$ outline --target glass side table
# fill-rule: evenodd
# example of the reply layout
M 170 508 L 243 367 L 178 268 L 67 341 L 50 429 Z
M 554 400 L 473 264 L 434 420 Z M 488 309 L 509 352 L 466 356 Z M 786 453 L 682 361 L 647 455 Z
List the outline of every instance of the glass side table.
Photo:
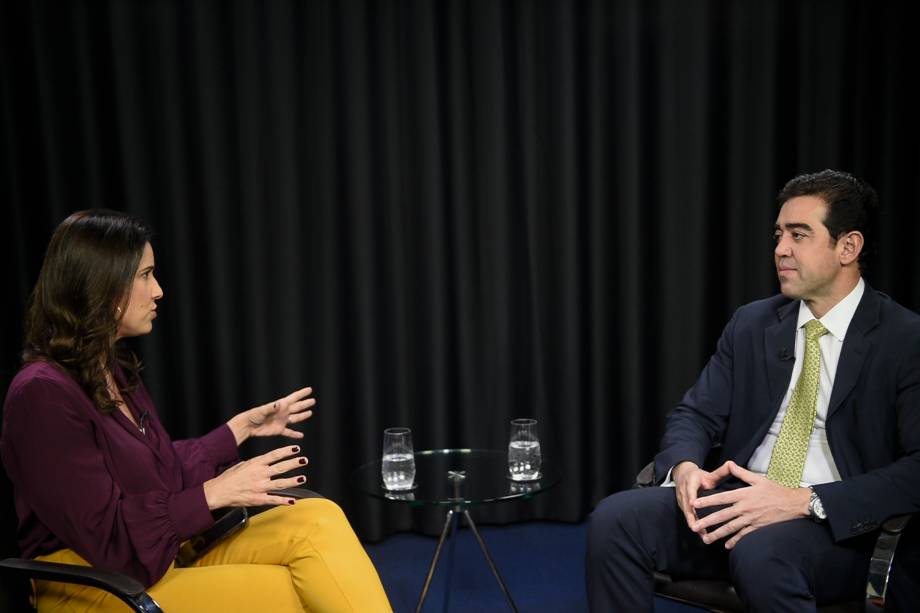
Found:
M 559 482 L 562 474 L 553 462 L 542 459 L 541 476 L 538 480 L 524 482 L 512 481 L 509 474 L 506 451 L 471 449 L 437 449 L 414 452 L 416 468 L 415 487 L 411 490 L 396 492 L 386 490 L 383 486 L 380 460 L 367 463 L 357 468 L 351 475 L 352 484 L 363 493 L 396 503 L 414 506 L 442 506 L 447 509 L 445 521 L 415 611 L 420 613 L 429 590 L 445 541 L 450 539 L 451 551 L 448 564 L 452 566 L 454 535 L 460 526 L 460 516 L 464 517 L 480 548 L 511 609 L 516 612 L 517 608 L 469 512 L 469 507 L 511 500 L 526 500 L 551 488 Z

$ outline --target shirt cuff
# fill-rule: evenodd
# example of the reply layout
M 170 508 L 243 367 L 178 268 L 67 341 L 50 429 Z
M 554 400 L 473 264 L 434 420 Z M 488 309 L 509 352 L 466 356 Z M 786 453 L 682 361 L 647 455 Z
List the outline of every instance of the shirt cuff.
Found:
M 662 487 L 675 487 L 676 485 L 671 476 L 674 468 L 673 465 L 668 471 L 663 481 L 659 486 Z
M 204 494 L 203 485 L 199 485 L 171 495 L 167 503 L 170 518 L 177 536 L 181 542 L 188 539 L 213 525 L 214 520 L 208 507 Z

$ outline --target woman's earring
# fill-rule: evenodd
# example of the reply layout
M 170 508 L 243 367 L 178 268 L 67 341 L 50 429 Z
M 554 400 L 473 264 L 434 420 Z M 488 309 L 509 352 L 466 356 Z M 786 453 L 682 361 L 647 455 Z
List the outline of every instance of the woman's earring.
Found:
M 116 308 L 116 317 L 120 317 L 122 312 L 122 308 L 119 306 L 117 307 Z

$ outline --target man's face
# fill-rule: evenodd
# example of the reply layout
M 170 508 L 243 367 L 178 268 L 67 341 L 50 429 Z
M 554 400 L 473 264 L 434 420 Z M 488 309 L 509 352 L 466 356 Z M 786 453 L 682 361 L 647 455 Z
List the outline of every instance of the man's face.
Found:
M 835 283 L 842 268 L 840 252 L 843 241 L 832 241 L 829 231 L 823 223 L 827 212 L 827 206 L 823 199 L 813 196 L 800 196 L 786 201 L 782 207 L 776 222 L 774 236 L 776 243 L 774 256 L 781 292 L 788 298 L 814 301 L 834 295 Z

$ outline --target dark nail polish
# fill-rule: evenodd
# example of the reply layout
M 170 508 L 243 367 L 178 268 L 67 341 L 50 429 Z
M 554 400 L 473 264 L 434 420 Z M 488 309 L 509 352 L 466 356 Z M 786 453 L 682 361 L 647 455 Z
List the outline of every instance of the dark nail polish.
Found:
M 301 458 L 300 457 L 299 462 L 301 465 L 305 465 L 307 462 L 305 458 Z
M 297 453 L 299 451 L 299 447 L 294 446 L 294 447 L 291 448 L 291 450 L 293 453 Z
M 298 478 L 298 483 L 303 483 L 306 481 L 305 477 L 301 476 L 299 477 Z
M 288 502 L 288 504 L 292 505 L 295 504 L 296 501 L 293 499 L 289 499 Z

